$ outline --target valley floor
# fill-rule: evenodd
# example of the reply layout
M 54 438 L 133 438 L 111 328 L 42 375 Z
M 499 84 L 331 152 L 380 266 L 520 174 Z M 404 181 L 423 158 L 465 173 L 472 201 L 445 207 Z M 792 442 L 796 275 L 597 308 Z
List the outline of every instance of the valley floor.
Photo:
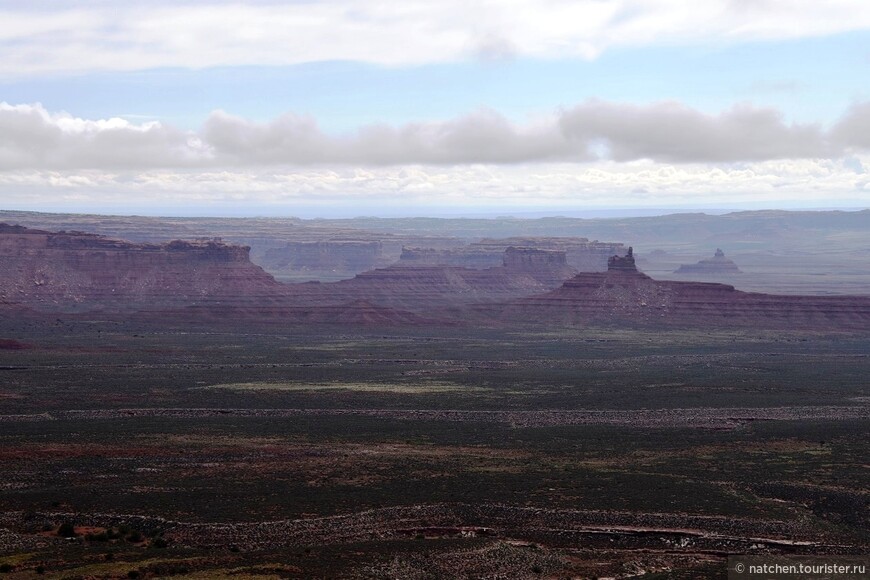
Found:
M 870 547 L 867 461 L 870 420 L 870 336 L 839 333 L 583 329 L 547 332 L 456 329 L 354 330 L 167 328 L 57 319 L 50 322 L 0 321 L 0 386 L 0 564 L 10 578 L 232 577 L 237 578 L 499 578 L 640 577 L 725 578 L 727 554 L 866 554 Z

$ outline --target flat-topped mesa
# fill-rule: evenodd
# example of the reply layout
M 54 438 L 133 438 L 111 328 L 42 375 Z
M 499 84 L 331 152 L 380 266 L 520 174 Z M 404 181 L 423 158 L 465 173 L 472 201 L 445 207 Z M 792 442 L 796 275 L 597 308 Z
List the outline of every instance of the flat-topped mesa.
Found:
M 468 248 L 482 250 L 511 247 L 527 247 L 541 250 L 564 251 L 566 256 L 566 264 L 580 271 L 605 271 L 608 257 L 625 249 L 623 243 L 591 241 L 584 237 L 521 237 L 517 236 L 501 239 L 484 239 L 475 244 L 471 244 Z
M 524 247 L 515 247 L 511 246 L 504 251 L 503 258 L 503 263 L 504 267 L 512 269 L 530 269 L 553 268 L 562 268 L 567 267 L 567 261 L 565 251 L 539 249 Z
M 399 263 L 403 265 L 418 265 L 423 264 L 457 266 L 479 269 L 484 269 L 504 265 L 504 252 L 511 247 L 565 253 L 566 265 L 580 271 L 605 271 L 607 262 L 607 258 L 616 252 L 622 251 L 624 247 L 621 243 L 590 241 L 586 238 L 578 237 L 510 237 L 498 239 L 486 239 L 460 247 L 436 249 L 431 248 L 409 247 L 403 248 Z
M 446 263 L 447 259 L 443 259 L 447 254 L 446 250 L 431 248 L 413 247 L 403 246 L 400 253 L 399 264 L 404 265 L 436 265 Z
M 220 238 L 189 241 L 176 240 L 160 245 L 157 249 L 164 249 L 169 252 L 184 252 L 197 257 L 201 260 L 220 262 L 250 262 L 250 247 L 225 244 Z
M 0 304 L 17 305 L 41 311 L 64 312 L 110 309 L 117 310 L 147 310 L 158 307 L 214 300 L 249 300 L 282 296 L 286 289 L 260 268 L 249 261 L 249 247 L 228 245 L 217 239 L 202 239 L 190 241 L 174 241 L 163 244 L 134 243 L 81 232 L 48 232 L 3 225 L 0 229 L 0 254 L 5 266 L 0 272 Z
M 674 272 L 681 274 L 699 274 L 704 275 L 727 274 L 738 274 L 742 272 L 733 261 L 727 258 L 722 250 L 717 248 L 713 257 L 701 260 L 695 264 L 683 264 Z
M 636 265 L 632 247 L 629 247 L 626 256 L 613 255 L 608 260 L 608 272 L 622 272 L 637 273 L 638 271 Z
M 51 252 L 45 255 L 59 255 L 63 252 L 112 252 L 117 256 L 123 254 L 150 255 L 169 252 L 204 261 L 231 262 L 248 262 L 250 248 L 246 246 L 229 245 L 222 242 L 220 238 L 204 238 L 193 240 L 178 240 L 160 244 L 138 243 L 106 237 L 101 235 L 75 231 L 50 232 L 28 228 L 16 225 L 0 224 L 0 251 L 7 255 L 18 250 L 25 252 Z

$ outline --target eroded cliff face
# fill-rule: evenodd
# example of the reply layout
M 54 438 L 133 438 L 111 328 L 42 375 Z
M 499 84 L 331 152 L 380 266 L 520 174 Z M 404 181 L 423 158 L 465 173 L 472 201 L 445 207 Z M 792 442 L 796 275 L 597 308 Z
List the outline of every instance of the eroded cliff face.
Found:
M 324 281 L 334 281 L 350 278 L 359 273 L 391 265 L 399 260 L 404 244 L 427 243 L 439 248 L 460 245 L 460 241 L 455 239 L 389 235 L 369 232 L 331 232 L 313 231 L 309 229 L 294 233 L 299 239 L 287 239 L 279 238 L 267 239 L 243 238 L 244 242 L 254 248 L 251 259 L 282 281 L 302 281 L 308 279 Z M 291 237 L 289 232 L 282 235 Z
M 762 328 L 870 329 L 870 296 L 781 296 L 741 292 L 725 284 L 654 280 L 636 270 L 631 250 L 626 257 L 610 256 L 610 271 L 579 273 L 567 266 L 565 252 L 525 248 L 510 248 L 503 253 L 501 266 L 483 269 L 442 266 L 395 266 L 364 272 L 351 279 L 329 283 L 281 284 L 249 261 L 247 247 L 229 246 L 217 240 L 140 244 L 74 232 L 50 232 L 0 225 L 0 313 L 7 316 L 92 312 L 170 322 L 189 320 L 222 323 L 245 320 L 258 323 L 408 325 L 479 323 L 496 320 L 506 323 L 561 325 L 608 323 L 621 325 L 734 326 Z
M 480 269 L 495 267 L 503 264 L 505 253 L 510 250 L 524 250 L 562 253 L 565 257 L 565 265 L 580 271 L 606 271 L 608 258 L 615 253 L 624 249 L 623 244 L 593 241 L 580 237 L 512 237 L 500 239 L 486 239 L 458 248 L 441 249 L 404 247 L 399 264 L 418 265 L 446 265 Z
M 381 307 L 399 308 L 411 311 L 429 312 L 433 309 L 459 308 L 478 303 L 501 302 L 546 291 L 557 287 L 577 272 L 565 264 L 564 253 L 517 250 L 503 255 L 504 265 L 492 268 L 478 269 L 448 266 L 393 266 L 362 273 L 351 279 L 332 283 L 294 284 L 289 288 L 298 304 L 326 304 L 362 300 Z
M 623 251 L 625 247 L 623 243 L 591 241 L 587 238 L 577 237 L 512 237 L 501 239 L 485 239 L 471 247 L 486 248 L 522 247 L 555 252 L 564 252 L 567 265 L 578 271 L 606 271 L 608 258 L 615 253 Z
M 567 259 L 564 251 L 544 250 L 522 247 L 514 247 L 512 246 L 507 248 L 503 254 L 503 265 L 508 268 L 533 270 L 534 269 L 562 268 L 567 267 Z
M 657 326 L 783 328 L 836 330 L 843 329 L 870 330 L 870 297 L 860 296 L 821 297 L 817 296 L 783 296 L 742 292 L 729 285 L 702 282 L 658 281 L 636 271 L 614 270 L 600 273 L 582 273 L 567 281 L 560 288 L 541 295 L 518 300 L 507 306 L 501 313 L 503 321 L 575 325 L 598 324 Z
M 438 309 L 460 308 L 473 303 L 504 301 L 553 289 L 576 273 L 565 264 L 565 253 L 515 249 L 503 256 L 504 266 L 482 270 L 439 266 L 378 268 L 341 282 L 282 284 L 250 262 L 248 248 L 223 244 L 220 240 L 176 241 L 163 244 L 133 243 L 80 232 L 50 232 L 0 225 L 0 302 L 6 312 L 69 313 L 99 312 L 150 316 L 171 320 L 198 319 L 208 321 L 231 319 L 337 324 L 401 324 L 452 323 L 449 317 L 431 313 Z
M 112 309 L 151 309 L 202 301 L 228 300 L 243 296 L 247 299 L 269 299 L 283 294 L 283 287 L 248 259 L 248 248 L 226 245 L 216 240 L 159 244 L 139 244 L 78 232 L 47 232 L 0 224 L 0 302 L 40 311 L 65 312 Z

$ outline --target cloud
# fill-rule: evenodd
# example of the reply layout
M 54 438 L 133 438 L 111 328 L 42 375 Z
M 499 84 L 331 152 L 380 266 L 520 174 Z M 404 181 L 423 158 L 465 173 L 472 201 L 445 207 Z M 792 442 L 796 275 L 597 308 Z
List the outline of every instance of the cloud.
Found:
M 855 103 L 837 123 L 832 130 L 832 135 L 833 139 L 843 146 L 852 149 L 870 149 L 870 102 Z
M 390 66 L 400 66 L 483 58 L 593 58 L 611 47 L 663 44 L 715 44 L 809 37 L 870 29 L 870 4 L 862 0 L 752 0 L 712 0 L 690 3 L 680 0 L 518 0 L 508 3 L 493 0 L 409 0 L 365 3 L 354 0 L 326 0 L 297 2 L 213 0 L 181 3 L 158 0 L 149 3 L 94 1 L 6 1 L 0 1 L 0 75 L 11 76 L 135 70 L 159 67 L 195 68 L 242 65 L 283 65 L 332 60 L 354 60 Z
M 777 110 L 740 105 L 718 114 L 707 114 L 673 101 L 640 105 L 590 100 L 534 123 L 518 124 L 487 108 L 451 120 L 409 123 L 401 126 L 374 123 L 347 134 L 333 135 L 324 132 L 313 118 L 287 114 L 268 122 L 256 122 L 219 111 L 213 112 L 198 131 L 184 131 L 157 121 L 135 124 L 120 118 L 92 120 L 78 118 L 65 113 L 51 113 L 40 105 L 11 105 L 0 102 L 0 172 L 22 169 L 60 170 L 77 169 L 121 170 L 126 169 L 311 166 L 338 165 L 352 166 L 512 164 L 556 162 L 588 163 L 598 160 L 626 162 L 646 159 L 664 163 L 681 164 L 698 163 L 723 164 L 784 159 L 831 159 L 870 149 L 870 103 L 857 103 L 828 131 L 817 125 L 786 123 Z
M 513 61 L 517 56 L 517 47 L 509 40 L 496 34 L 490 33 L 480 38 L 472 50 L 480 61 L 487 62 Z
M 330 135 L 321 130 L 314 118 L 287 114 L 263 124 L 219 111 L 213 112 L 198 131 L 184 131 L 156 121 L 137 124 L 118 118 L 91 120 L 48 111 L 40 105 L 11 105 L 0 102 L 0 172 L 22 169 L 62 170 L 77 169 L 123 170 L 128 169 L 311 166 L 338 165 L 354 166 L 512 164 L 558 162 L 588 163 L 598 160 L 626 162 L 646 159 L 663 163 L 682 164 L 697 163 L 722 164 L 783 159 L 831 159 L 870 149 L 870 103 L 854 104 L 829 131 L 817 125 L 787 124 L 777 110 L 739 105 L 718 114 L 707 114 L 673 101 L 642 105 L 590 100 L 530 124 L 516 124 L 488 108 L 450 120 L 408 123 L 400 126 L 373 124 L 346 135 Z
M 197 137 L 157 122 L 134 125 L 123 119 L 89 120 L 74 117 L 65 113 L 51 114 L 40 105 L 11 105 L 0 102 L 0 171 L 27 168 L 66 169 L 73 168 L 98 168 L 103 169 L 189 166 L 203 163 L 209 155 Z
M 346 164 L 367 165 L 505 163 L 567 158 L 586 159 L 582 145 L 569 142 L 553 123 L 517 128 L 502 116 L 492 111 L 484 110 L 444 122 L 412 123 L 398 127 L 382 124 L 366 126 L 352 135 L 332 136 L 323 132 L 312 118 L 286 114 L 266 123 L 258 123 L 217 111 L 211 114 L 198 132 L 183 131 L 158 122 L 134 124 L 123 119 L 89 120 L 74 117 L 66 113 L 51 113 L 39 104 L 11 105 L 0 102 L 0 170 L 31 169 L 86 169 L 206 168 L 220 166 L 252 166 Z
M 738 106 L 718 115 L 707 115 L 675 102 L 667 102 L 644 106 L 591 101 L 564 112 L 560 119 L 560 124 L 566 136 L 589 143 L 598 142 L 606 147 L 609 157 L 620 162 L 643 158 L 676 163 L 753 161 L 786 158 L 828 157 L 834 152 L 827 143 L 825 134 L 818 125 L 786 125 L 776 110 Z
M 211 145 L 222 161 L 237 164 L 246 164 L 315 163 L 322 162 L 334 155 L 334 143 L 321 132 L 313 118 L 284 115 L 268 123 L 257 123 L 233 116 L 221 111 L 216 111 L 209 116 L 202 129 L 202 138 Z
M 566 140 L 554 124 L 518 128 L 493 111 L 483 110 L 457 119 L 443 122 L 413 123 L 398 127 L 380 124 L 363 127 L 354 135 L 331 137 L 321 132 L 313 119 L 286 115 L 268 123 L 255 123 L 220 112 L 213 113 L 204 124 L 201 136 L 213 149 L 218 162 L 237 165 L 276 164 L 311 164 L 336 163 L 365 165 L 504 163 L 563 158 L 575 149 L 582 150 Z

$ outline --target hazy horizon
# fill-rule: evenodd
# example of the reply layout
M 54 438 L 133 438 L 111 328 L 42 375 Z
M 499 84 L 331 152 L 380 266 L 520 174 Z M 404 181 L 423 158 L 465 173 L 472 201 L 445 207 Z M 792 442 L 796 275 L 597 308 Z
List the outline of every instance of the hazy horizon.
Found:
M 332 208 L 323 211 L 318 208 L 278 208 L 249 207 L 232 210 L 199 206 L 181 208 L 115 207 L 102 206 L 60 207 L 1 207 L 2 211 L 54 214 L 82 214 L 121 217 L 192 218 L 271 218 L 280 219 L 329 220 L 363 218 L 396 219 L 413 218 L 468 219 L 523 219 L 562 218 L 594 219 L 648 217 L 684 214 L 724 215 L 732 213 L 764 211 L 812 212 L 857 212 L 870 210 L 870 206 L 780 207 L 758 205 L 754 206 L 716 207 L 701 206 L 693 207 L 634 207 L 541 209 L 531 208 L 466 208 L 461 210 L 446 208 L 407 209 L 399 208 Z

